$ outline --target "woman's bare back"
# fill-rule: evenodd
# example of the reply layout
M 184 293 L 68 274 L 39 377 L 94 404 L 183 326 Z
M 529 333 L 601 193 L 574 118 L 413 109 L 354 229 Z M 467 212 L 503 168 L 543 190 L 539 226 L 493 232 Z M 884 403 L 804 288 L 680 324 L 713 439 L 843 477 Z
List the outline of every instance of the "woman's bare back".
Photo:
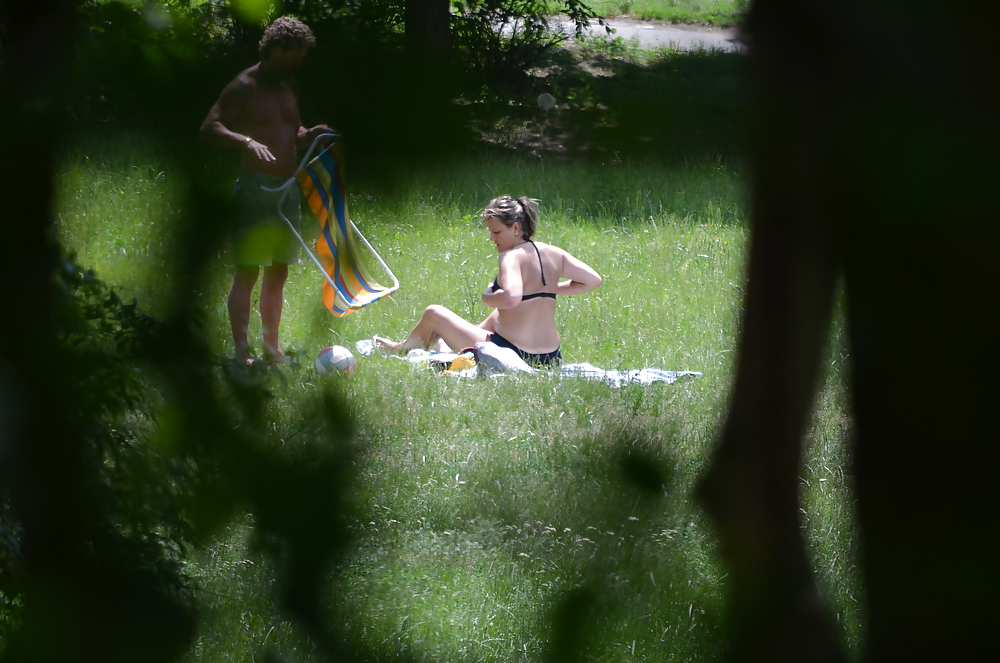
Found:
M 560 338 L 556 328 L 554 314 L 557 300 L 552 297 L 531 297 L 540 293 L 556 294 L 558 283 L 563 271 L 563 250 L 548 244 L 537 242 L 526 242 L 502 254 L 500 260 L 501 269 L 500 286 L 506 290 L 520 293 L 521 300 L 518 305 L 511 308 L 498 309 L 495 331 L 527 353 L 547 353 L 556 350 L 560 344 Z

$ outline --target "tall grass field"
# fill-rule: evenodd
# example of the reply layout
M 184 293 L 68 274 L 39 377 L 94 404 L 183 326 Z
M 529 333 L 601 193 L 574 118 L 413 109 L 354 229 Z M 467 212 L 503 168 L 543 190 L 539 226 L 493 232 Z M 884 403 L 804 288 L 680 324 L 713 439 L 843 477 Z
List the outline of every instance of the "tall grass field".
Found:
M 329 576 L 330 617 L 383 660 L 488 662 L 542 661 L 553 646 L 553 625 L 560 614 L 576 614 L 579 631 L 569 635 L 587 661 L 719 661 L 725 650 L 726 584 L 709 521 L 691 496 L 722 425 L 732 380 L 747 249 L 747 191 L 737 165 L 711 160 L 672 165 L 617 160 L 584 162 L 483 152 L 410 173 L 390 189 L 347 174 L 350 214 L 402 282 L 398 293 L 346 318 L 334 319 L 320 302 L 321 278 L 307 260 L 291 267 L 280 337 L 301 366 L 273 368 L 277 413 L 293 421 L 303 400 L 325 387 L 341 391 L 357 416 L 355 433 L 363 448 L 355 547 Z M 401 340 L 428 304 L 442 304 L 477 322 L 489 313 L 478 298 L 497 272 L 497 257 L 478 212 L 501 192 L 541 199 L 538 240 L 563 247 L 598 270 L 604 286 L 584 295 L 559 299 L 556 316 L 565 360 L 611 369 L 651 367 L 702 372 L 702 378 L 614 389 L 602 383 L 550 375 L 462 380 L 380 355 L 358 357 L 357 373 L 349 379 L 317 376 L 310 365 L 321 348 L 381 335 Z M 151 315 L 165 314 L 161 291 L 176 276 L 170 241 L 182 191 L 168 164 L 157 162 L 155 147 L 133 137 L 71 147 L 60 166 L 56 215 L 62 243 Z M 186 573 L 203 620 L 188 661 L 315 660 L 311 644 L 274 605 L 272 564 L 253 544 L 253 518 L 245 515 L 187 561 Z M 802 475 L 803 511 L 816 571 L 851 651 L 858 652 L 863 619 L 846 453 L 848 433 L 842 322 L 835 320 Z M 228 246 L 220 245 L 213 274 L 196 296 L 205 313 L 204 331 L 220 358 L 233 355 L 225 302 L 232 271 Z M 250 337 L 259 351 L 261 326 L 255 313 Z M 303 225 L 313 239 L 317 230 L 306 212 Z M 223 155 L 219 167 L 236 169 Z
M 747 8 L 747 0 L 593 0 L 587 4 L 600 16 L 613 17 L 624 17 L 648 20 L 659 20 L 680 23 L 698 23 L 725 26 L 736 25 Z

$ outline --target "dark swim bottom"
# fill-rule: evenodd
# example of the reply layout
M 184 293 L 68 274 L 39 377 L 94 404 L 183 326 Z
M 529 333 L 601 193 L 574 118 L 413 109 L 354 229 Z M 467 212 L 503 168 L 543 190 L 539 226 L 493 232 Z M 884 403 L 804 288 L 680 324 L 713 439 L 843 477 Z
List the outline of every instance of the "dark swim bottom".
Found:
M 241 171 L 235 189 L 235 199 L 238 209 L 238 218 L 233 234 L 233 250 L 236 264 L 266 266 L 298 263 L 299 243 L 287 225 L 278 214 L 278 202 L 282 194 L 264 191 L 260 187 L 277 188 L 284 184 L 286 179 L 258 172 Z M 300 227 L 300 196 L 296 187 L 285 199 L 284 212 L 297 231 Z
M 539 354 L 525 352 L 509 341 L 494 331 L 488 335 L 487 340 L 501 347 L 509 348 L 515 351 L 526 363 L 544 366 L 557 366 L 561 364 L 562 358 L 560 349 L 558 348 L 552 352 Z

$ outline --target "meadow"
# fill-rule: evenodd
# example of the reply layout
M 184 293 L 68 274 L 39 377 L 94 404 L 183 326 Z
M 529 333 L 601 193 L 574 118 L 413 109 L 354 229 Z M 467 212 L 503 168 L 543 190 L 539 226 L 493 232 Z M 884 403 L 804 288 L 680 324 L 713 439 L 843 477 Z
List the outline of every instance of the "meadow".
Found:
M 492 149 L 407 173 L 388 186 L 362 174 L 347 182 L 352 217 L 402 281 L 398 294 L 346 318 L 334 319 L 319 302 L 320 278 L 307 261 L 291 267 L 282 330 L 283 344 L 300 365 L 270 369 L 275 418 L 290 446 L 306 403 L 325 388 L 342 393 L 355 417 L 355 437 L 363 449 L 352 552 L 329 574 L 330 617 L 380 660 L 539 661 L 567 643 L 587 660 L 717 661 L 723 654 L 727 592 L 710 525 L 692 495 L 722 424 L 733 373 L 747 242 L 745 174 L 736 160 L 573 160 Z M 500 192 L 541 199 L 538 240 L 559 245 L 593 266 L 604 278 L 603 288 L 558 302 L 557 315 L 566 360 L 610 368 L 650 367 L 700 371 L 703 377 L 665 385 L 621 387 L 543 374 L 526 378 L 467 380 L 443 376 L 385 356 L 358 357 L 357 373 L 350 379 L 318 377 L 310 364 L 324 346 L 352 344 L 375 334 L 401 338 L 428 303 L 444 304 L 470 320 L 489 313 L 478 298 L 496 271 L 496 254 L 477 213 Z M 167 313 L 161 294 L 177 275 L 170 242 L 183 190 L 153 145 L 138 136 L 80 142 L 69 148 L 59 168 L 57 217 L 60 240 L 79 260 L 153 316 Z M 273 652 L 289 660 L 313 660 L 312 645 L 274 605 L 272 562 L 254 543 L 252 515 L 235 518 L 221 535 L 186 559 L 185 575 L 203 619 L 188 661 L 257 660 Z M 851 652 L 859 651 L 863 618 L 846 449 L 849 437 L 842 319 L 834 320 L 802 477 L 803 511 L 816 571 Z M 231 277 L 228 246 L 221 245 L 214 269 L 195 296 L 204 312 L 204 331 L 220 359 L 232 355 L 225 301 Z M 235 164 L 221 155 L 216 167 L 235 176 Z M 259 348 L 258 317 L 250 331 Z
M 648 20 L 659 20 L 677 23 L 698 23 L 725 26 L 736 25 L 747 6 L 746 0 L 593 0 L 589 5 L 598 15 L 610 17 L 624 17 Z

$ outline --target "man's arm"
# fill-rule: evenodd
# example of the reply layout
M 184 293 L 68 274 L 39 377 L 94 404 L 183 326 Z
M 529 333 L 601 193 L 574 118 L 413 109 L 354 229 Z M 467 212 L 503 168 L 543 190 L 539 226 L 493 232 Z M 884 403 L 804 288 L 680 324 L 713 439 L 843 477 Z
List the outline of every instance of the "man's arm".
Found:
M 224 88 L 218 100 L 211 108 L 201 126 L 200 131 L 201 137 L 216 147 L 252 150 L 259 160 L 273 163 L 276 159 L 267 146 L 254 140 L 248 136 L 231 131 L 226 125 L 231 124 L 240 114 L 250 89 L 249 84 L 237 77 Z
M 297 133 L 296 146 L 299 149 L 304 149 L 310 147 L 314 139 L 318 136 L 325 133 L 338 133 L 327 125 L 321 124 L 308 129 L 304 126 L 300 126 Z

